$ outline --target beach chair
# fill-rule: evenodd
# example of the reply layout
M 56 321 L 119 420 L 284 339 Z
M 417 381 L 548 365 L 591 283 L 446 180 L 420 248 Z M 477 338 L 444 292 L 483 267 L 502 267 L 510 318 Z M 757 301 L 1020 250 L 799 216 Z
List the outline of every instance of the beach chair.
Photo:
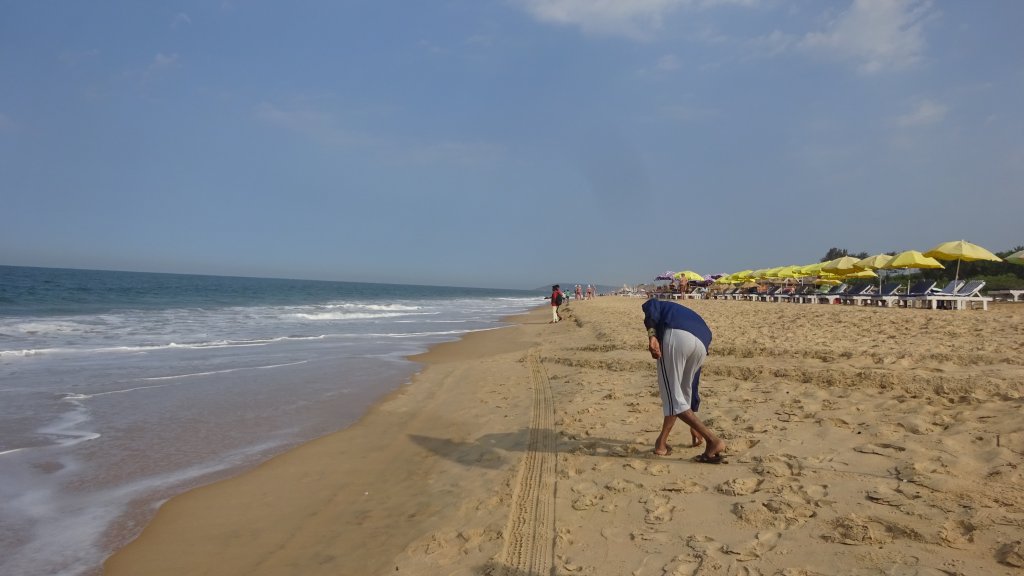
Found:
M 756 295 L 756 300 L 761 301 L 768 302 L 773 297 L 775 293 L 779 291 L 782 288 L 779 286 L 771 286 L 764 292 Z
M 796 286 L 784 286 L 779 288 L 776 292 L 768 297 L 768 300 L 775 302 L 781 302 L 787 299 L 794 294 L 796 290 Z
M 863 303 L 865 305 L 886 306 L 890 306 L 897 300 L 902 288 L 902 283 L 896 282 L 891 282 L 883 285 L 877 294 L 870 295 Z
M 850 288 L 847 284 L 843 283 L 835 286 L 830 290 L 824 294 L 819 295 L 816 302 L 821 303 L 828 304 L 841 302 L 842 297 L 844 296 Z
M 783 302 L 789 302 L 796 296 L 804 291 L 806 287 L 804 286 L 791 286 L 789 291 L 782 293 L 776 294 L 776 301 Z
M 803 294 L 799 295 L 793 299 L 794 302 L 803 304 L 810 303 L 817 303 L 818 298 L 830 292 L 834 288 L 820 288 L 814 285 L 813 289 L 808 291 Z
M 967 283 L 961 287 L 957 285 L 957 289 L 948 293 L 944 291 L 931 294 L 925 296 L 925 301 L 932 309 L 939 308 L 945 308 L 961 310 L 974 303 L 981 303 L 983 310 L 987 310 L 988 302 L 992 301 L 991 297 L 980 296 L 980 292 L 985 284 L 985 280 L 976 280 Z
M 845 305 L 858 305 L 863 304 L 863 300 L 869 298 L 875 286 L 870 283 L 850 289 L 847 293 L 841 297 L 841 303 Z
M 753 300 L 757 293 L 757 287 L 750 287 L 752 288 L 741 289 L 733 294 L 733 300 Z
M 901 307 L 911 307 L 915 306 L 917 302 L 923 302 L 925 297 L 935 288 L 935 282 L 930 280 L 921 280 L 912 285 L 906 294 L 900 295 L 894 303 Z
M 794 287 L 791 292 L 776 295 L 777 301 L 788 302 L 795 302 L 797 298 L 816 289 L 813 285 L 802 286 Z

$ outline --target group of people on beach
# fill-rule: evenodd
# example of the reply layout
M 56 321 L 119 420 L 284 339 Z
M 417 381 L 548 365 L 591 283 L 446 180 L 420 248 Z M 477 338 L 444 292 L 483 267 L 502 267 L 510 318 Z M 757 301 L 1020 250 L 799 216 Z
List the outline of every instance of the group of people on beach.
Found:
M 691 309 L 675 302 L 651 298 L 642 305 L 648 340 L 648 350 L 657 363 L 659 393 L 663 407 L 663 420 L 661 430 L 655 442 L 653 453 L 659 456 L 672 455 L 673 449 L 668 443 L 668 437 L 678 419 L 689 425 L 692 446 L 705 445 L 705 451 L 694 459 L 698 462 L 713 464 L 725 463 L 725 442 L 711 431 L 696 414 L 700 404 L 699 387 L 701 370 L 712 341 L 712 332 L 701 316 Z M 563 319 L 559 311 L 566 298 L 559 285 L 554 284 L 550 298 L 553 324 Z M 582 287 L 576 284 L 575 290 L 578 299 Z M 588 298 L 591 290 L 588 285 Z
M 556 284 L 552 286 L 552 291 L 549 298 L 552 311 L 552 318 L 551 323 L 556 323 L 563 319 L 560 313 L 561 306 L 568 300 L 568 296 L 560 289 L 560 285 Z M 596 290 L 593 286 L 588 284 L 584 291 L 580 284 L 576 284 L 574 288 L 574 296 L 575 300 L 589 300 L 594 298 L 596 294 Z

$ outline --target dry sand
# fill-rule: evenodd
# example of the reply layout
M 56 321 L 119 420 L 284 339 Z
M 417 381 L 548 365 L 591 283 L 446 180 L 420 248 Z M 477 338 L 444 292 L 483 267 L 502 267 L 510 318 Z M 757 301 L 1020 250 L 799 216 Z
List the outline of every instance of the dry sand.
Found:
M 471 335 L 459 342 L 438 346 L 422 358 L 428 367 L 354 426 L 283 455 L 242 476 L 187 493 L 168 502 L 138 540 L 107 561 L 107 575 L 437 575 L 674 575 L 707 574 L 857 575 L 1024 574 L 1024 305 L 996 304 L 988 311 L 935 311 L 743 302 L 686 302 L 705 317 L 716 335 L 702 380 L 702 418 L 729 443 L 729 464 L 696 464 L 685 426 L 677 424 L 671 457 L 650 454 L 662 420 L 653 362 L 647 353 L 639 299 L 604 297 L 570 304 L 565 321 L 551 326 L 547 307 L 520 317 L 514 327 Z

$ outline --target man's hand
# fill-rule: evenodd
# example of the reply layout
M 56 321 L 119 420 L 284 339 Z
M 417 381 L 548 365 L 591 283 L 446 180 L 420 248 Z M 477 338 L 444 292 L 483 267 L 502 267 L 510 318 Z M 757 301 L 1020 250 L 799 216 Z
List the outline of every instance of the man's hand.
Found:
M 649 350 L 653 359 L 660 359 L 662 354 L 661 353 L 660 344 L 658 340 L 654 335 L 649 338 Z

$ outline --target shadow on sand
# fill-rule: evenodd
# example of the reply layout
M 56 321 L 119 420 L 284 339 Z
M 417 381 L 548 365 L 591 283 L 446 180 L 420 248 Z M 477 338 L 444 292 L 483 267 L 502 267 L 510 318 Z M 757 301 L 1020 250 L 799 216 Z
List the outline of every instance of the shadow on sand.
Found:
M 485 434 L 472 441 L 462 442 L 449 439 L 418 435 L 408 435 L 413 442 L 439 456 L 465 466 L 472 466 L 490 469 L 497 469 L 505 465 L 506 453 L 527 452 L 529 440 L 529 429 L 525 428 L 515 432 Z M 649 454 L 649 447 L 638 447 L 635 443 L 619 439 L 589 437 L 580 439 L 558 435 L 554 452 L 613 458 L 643 457 Z M 555 434 L 555 431 L 547 430 L 547 433 Z

